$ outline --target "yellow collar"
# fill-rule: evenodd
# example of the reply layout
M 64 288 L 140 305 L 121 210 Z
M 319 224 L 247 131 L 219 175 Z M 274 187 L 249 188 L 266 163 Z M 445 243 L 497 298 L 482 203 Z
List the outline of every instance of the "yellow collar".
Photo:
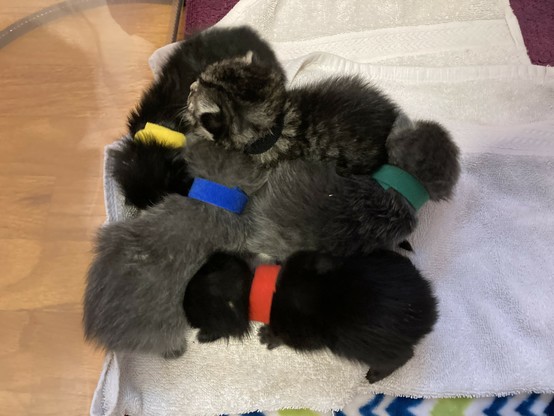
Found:
M 164 146 L 175 148 L 183 147 L 186 143 L 186 135 L 157 124 L 147 122 L 144 129 L 140 130 L 135 134 L 134 138 L 143 142 L 154 141 Z

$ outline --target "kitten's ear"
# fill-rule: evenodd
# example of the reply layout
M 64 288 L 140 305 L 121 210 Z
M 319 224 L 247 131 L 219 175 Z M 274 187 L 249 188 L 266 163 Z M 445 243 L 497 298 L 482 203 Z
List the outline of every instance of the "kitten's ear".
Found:
M 209 132 L 212 136 L 212 140 L 218 140 L 222 136 L 224 128 L 224 124 L 223 115 L 221 111 L 215 112 L 209 112 L 203 113 L 200 117 L 200 121 L 205 130 Z

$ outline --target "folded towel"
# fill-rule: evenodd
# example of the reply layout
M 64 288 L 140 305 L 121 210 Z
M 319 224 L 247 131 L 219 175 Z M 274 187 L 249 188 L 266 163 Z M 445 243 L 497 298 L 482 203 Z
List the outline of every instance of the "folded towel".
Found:
M 273 45 L 280 60 L 294 59 L 314 52 L 332 53 L 351 60 L 387 65 L 458 66 L 473 65 L 530 63 L 516 17 L 506 0 L 461 0 L 454 2 L 436 2 L 429 0 L 411 0 L 408 5 L 404 0 L 388 0 L 385 5 L 381 0 L 318 0 L 307 2 L 299 2 L 280 0 L 241 0 L 216 26 L 229 26 L 247 24 L 257 29 Z M 154 73 L 158 72 L 161 65 L 174 43 L 161 48 L 152 55 L 149 62 Z
M 171 361 L 140 354 L 108 354 L 91 411 L 92 415 L 168 415 L 173 414 L 202 415 L 304 407 L 322 411 L 341 408 L 356 393 L 372 392 L 412 396 L 437 397 L 500 395 L 525 391 L 554 392 L 554 255 L 554 210 L 554 70 L 524 64 L 516 34 L 509 36 L 511 47 L 502 36 L 493 36 L 500 49 L 509 50 L 513 60 L 494 61 L 494 45 L 463 45 L 455 50 L 425 47 L 416 33 L 438 29 L 433 40 L 458 21 L 478 30 L 483 24 L 474 20 L 502 20 L 504 9 L 495 1 L 467 0 L 429 8 L 414 17 L 400 0 L 392 8 L 373 0 L 374 9 L 365 9 L 363 0 L 343 2 L 359 9 L 343 16 L 336 9 L 334 29 L 322 24 L 333 18 L 334 1 L 319 0 L 311 14 L 290 15 L 290 9 L 305 3 L 280 0 L 241 0 L 224 20 L 223 24 L 250 22 L 274 42 L 283 57 L 288 55 L 278 42 L 299 38 L 298 52 L 308 56 L 289 55 L 285 66 L 292 84 L 306 83 L 334 73 L 359 73 L 382 87 L 413 117 L 425 117 L 443 122 L 452 132 L 463 151 L 463 173 L 454 199 L 448 203 L 429 203 L 420 211 L 421 224 L 410 240 L 415 250 L 413 261 L 433 283 L 439 300 L 440 318 L 435 329 L 416 350 L 415 357 L 407 365 L 383 381 L 371 386 L 364 381 L 364 366 L 347 363 L 327 353 L 299 355 L 284 347 L 268 352 L 255 340 L 199 345 L 190 333 L 190 348 L 182 359 Z M 427 62 L 429 67 L 409 67 L 407 59 L 393 66 L 375 65 L 375 59 L 388 59 L 391 54 L 376 55 L 355 46 L 373 35 L 367 28 L 382 30 L 384 22 L 390 25 L 434 24 L 426 28 L 407 27 L 405 42 L 412 42 L 415 62 Z M 467 50 L 491 50 L 490 60 L 480 57 L 474 66 L 456 67 L 431 66 L 449 56 L 472 58 Z M 121 200 L 108 177 L 106 181 L 107 204 L 111 219 L 121 218 Z M 492 25 L 511 34 L 509 23 Z M 328 36 L 340 42 L 329 48 Z M 343 33 L 349 27 L 360 31 L 353 33 Z

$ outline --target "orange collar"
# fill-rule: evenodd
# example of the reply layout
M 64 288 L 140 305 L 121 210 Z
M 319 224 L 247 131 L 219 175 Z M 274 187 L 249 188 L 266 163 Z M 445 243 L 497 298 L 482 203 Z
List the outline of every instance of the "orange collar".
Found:
M 281 266 L 277 265 L 259 265 L 256 269 L 252 283 L 249 300 L 250 307 L 249 312 L 249 319 L 252 321 L 256 321 L 269 324 L 273 297 L 276 290 L 276 285 Z

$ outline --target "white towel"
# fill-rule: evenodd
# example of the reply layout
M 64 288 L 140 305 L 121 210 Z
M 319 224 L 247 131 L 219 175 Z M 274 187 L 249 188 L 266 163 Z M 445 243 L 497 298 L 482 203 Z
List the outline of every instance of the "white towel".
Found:
M 390 2 L 355 0 L 341 2 L 340 11 L 335 1 L 297 2 L 290 0 L 241 0 L 221 24 L 249 23 L 274 42 L 292 83 L 299 84 L 335 73 L 360 73 L 378 84 L 406 109 L 410 116 L 436 119 L 446 124 L 463 150 L 463 174 L 454 199 L 449 203 L 427 204 L 420 213 L 421 224 L 411 239 L 416 251 L 413 260 L 433 283 L 440 303 L 440 318 L 433 333 L 425 339 L 408 365 L 371 387 L 363 380 L 364 367 L 341 361 L 327 353 L 300 356 L 285 348 L 267 352 L 255 339 L 242 343 L 200 345 L 192 341 L 186 355 L 175 362 L 138 354 L 108 354 L 91 410 L 91 415 L 207 415 L 287 408 L 309 408 L 322 411 L 341 408 L 357 392 L 377 392 L 397 395 L 435 397 L 501 395 L 525 391 L 554 392 L 554 208 L 554 73 L 552 69 L 530 66 L 521 52 L 521 36 L 504 2 L 469 0 L 454 2 L 432 2 L 422 0 Z M 356 46 L 367 38 L 370 46 L 383 29 L 400 39 L 377 53 Z M 454 25 L 464 28 L 464 33 L 479 32 L 456 44 L 442 42 Z M 446 66 L 446 57 L 463 61 L 465 66 Z M 510 56 L 496 61 L 500 49 Z M 392 57 L 412 50 L 412 57 Z M 478 46 L 479 33 L 487 35 Z M 153 67 L 164 54 L 155 55 Z M 117 199 L 106 197 L 108 205 Z M 106 193 L 112 189 L 108 179 Z M 313 13 L 306 12 L 309 3 Z

